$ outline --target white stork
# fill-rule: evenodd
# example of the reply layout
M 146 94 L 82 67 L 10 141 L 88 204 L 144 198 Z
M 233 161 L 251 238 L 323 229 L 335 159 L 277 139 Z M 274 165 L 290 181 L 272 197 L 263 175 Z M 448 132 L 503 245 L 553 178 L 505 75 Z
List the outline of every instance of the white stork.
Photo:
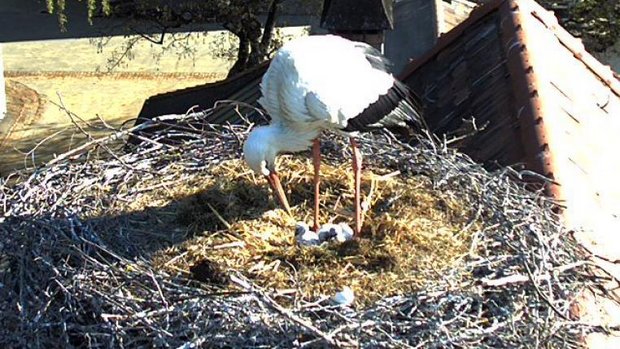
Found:
M 416 98 L 405 85 L 395 79 L 388 71 L 388 62 L 376 49 L 364 43 L 351 41 L 337 36 L 326 35 L 304 37 L 288 42 L 279 49 L 262 79 L 260 104 L 271 117 L 270 125 L 255 128 L 248 136 L 243 148 L 245 160 L 253 171 L 266 177 L 283 207 L 290 213 L 290 208 L 276 172 L 275 159 L 279 153 L 304 151 L 312 146 L 315 196 L 314 209 L 314 231 L 318 231 L 320 148 L 319 136 L 323 130 L 333 130 L 348 134 L 352 146 L 355 187 L 355 233 L 359 235 L 361 227 L 360 188 L 361 166 L 361 154 L 354 136 L 358 132 L 393 126 L 421 128 L 422 122 Z

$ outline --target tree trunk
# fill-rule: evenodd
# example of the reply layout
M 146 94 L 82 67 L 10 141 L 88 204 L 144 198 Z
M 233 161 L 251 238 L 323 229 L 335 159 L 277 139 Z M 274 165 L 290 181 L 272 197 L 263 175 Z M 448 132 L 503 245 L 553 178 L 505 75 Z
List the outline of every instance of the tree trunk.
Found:
M 282 0 L 272 0 L 269 9 L 263 31 L 261 22 L 258 19 L 255 11 L 249 11 L 238 17 L 234 17 L 234 23 L 230 22 L 224 27 L 238 37 L 240 41 L 237 60 L 228 73 L 228 78 L 242 71 L 253 67 L 261 63 L 268 58 L 269 52 L 268 52 L 271 42 L 275 25 L 276 17 L 279 5 Z
M 236 34 L 239 38 L 239 47 L 236 61 L 229 71 L 227 78 L 228 78 L 246 69 L 248 64 L 248 62 L 250 55 L 250 41 L 247 36 L 242 33 Z
M 272 37 L 275 24 L 276 17 L 279 6 L 281 0 L 273 0 L 270 6 L 267 18 L 264 27 L 263 35 L 261 41 L 261 50 L 266 54 L 271 42 Z
M 244 26 L 247 30 L 249 43 L 250 47 L 250 54 L 246 68 L 250 68 L 256 65 L 262 61 L 262 58 L 260 50 L 261 29 L 262 27 L 261 23 L 255 15 L 252 14 L 247 17 L 247 21 Z
M 249 58 L 247 62 L 247 68 L 250 68 L 262 62 L 264 56 L 262 52 L 261 51 L 261 47 L 260 43 L 258 39 L 252 39 L 249 44 L 251 49 L 250 57 Z
M 251 67 L 261 63 L 268 58 L 269 54 L 268 50 L 270 45 L 273 34 L 278 6 L 281 0 L 273 0 L 270 5 L 269 10 L 262 34 L 257 36 L 256 40 L 252 40 L 250 45 L 252 50 L 250 56 L 248 67 Z M 260 31 L 260 27 L 256 32 L 258 34 Z

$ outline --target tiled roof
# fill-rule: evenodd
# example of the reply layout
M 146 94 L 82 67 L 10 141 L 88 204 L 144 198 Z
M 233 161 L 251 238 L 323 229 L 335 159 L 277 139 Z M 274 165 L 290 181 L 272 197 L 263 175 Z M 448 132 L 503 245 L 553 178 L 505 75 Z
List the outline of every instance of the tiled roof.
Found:
M 487 125 L 477 136 L 464 139 L 459 146 L 477 160 L 483 162 L 496 161 L 504 165 L 523 163 L 529 168 L 554 178 L 560 184 L 551 188 L 551 193 L 569 205 L 567 217 L 573 227 L 598 225 L 608 221 L 609 229 L 620 225 L 620 186 L 608 173 L 620 173 L 620 161 L 613 161 L 618 142 L 614 136 L 620 129 L 620 83 L 609 69 L 586 52 L 582 44 L 559 26 L 553 15 L 531 0 L 497 0 L 473 11 L 469 19 L 441 38 L 434 49 L 408 67 L 400 77 L 419 93 L 426 103 L 428 123 L 438 133 L 454 134 L 468 125 L 465 120 L 474 118 L 478 125 Z M 597 217 L 605 212 L 605 217 Z
M 160 115 L 184 113 L 194 106 L 199 109 L 205 109 L 213 107 L 216 102 L 222 100 L 229 100 L 242 101 L 253 105 L 259 97 L 259 83 L 270 62 L 266 62 L 252 69 L 224 80 L 157 95 L 153 96 L 146 100 L 139 114 L 137 124 Z M 211 117 L 209 121 L 214 123 L 228 121 L 237 122 L 241 119 L 235 118 L 236 114 L 233 109 L 224 107 L 217 110 Z
M 544 167 L 536 159 L 542 156 L 542 149 L 531 149 L 530 154 L 526 154 L 520 131 L 521 126 L 518 122 L 526 122 L 528 113 L 531 118 L 532 110 L 521 110 L 521 117 L 518 116 L 518 104 L 528 103 L 529 97 L 525 93 L 525 100 L 517 101 L 514 97 L 524 95 L 516 90 L 525 88 L 525 82 L 516 83 L 518 79 L 523 80 L 523 69 L 516 68 L 515 76 L 511 77 L 509 63 L 518 64 L 518 61 L 508 61 L 505 50 L 500 11 L 489 11 L 489 5 L 473 12 L 471 17 L 447 34 L 441 37 L 434 49 L 414 62 L 401 74 L 401 78 L 424 99 L 429 126 L 438 134 L 446 134 L 450 137 L 460 135 L 459 130 L 463 128 L 463 133 L 469 132 L 467 120 L 475 119 L 476 125 L 487 127 L 474 137 L 467 138 L 457 145 L 475 159 L 482 162 L 492 160 L 505 165 L 512 165 L 528 159 L 528 165 L 543 173 Z
M 174 91 L 153 96 L 146 100 L 140 112 L 135 124 L 139 125 L 145 121 L 161 115 L 185 113 L 191 109 L 202 110 L 213 108 L 218 101 L 233 101 L 237 103 L 221 103 L 215 108 L 206 121 L 213 124 L 224 123 L 239 124 L 244 120 L 238 115 L 255 114 L 253 107 L 257 106 L 257 100 L 260 96 L 259 84 L 270 62 L 266 62 L 252 69 L 221 81 Z M 158 128 L 139 131 L 140 135 L 148 137 L 151 132 L 156 132 Z M 141 141 L 139 137 L 129 137 L 128 143 L 137 143 Z
M 620 171 L 620 158 L 617 154 L 620 144 L 620 83 L 609 68 L 587 53 L 580 42 L 559 26 L 555 17 L 532 0 L 495 0 L 475 10 L 467 20 L 439 39 L 434 49 L 410 65 L 401 77 L 424 98 L 429 126 L 439 133 L 457 134 L 468 125 L 463 120 L 475 118 L 477 125 L 486 124 L 486 128 L 476 135 L 460 142 L 458 146 L 478 161 L 490 163 L 496 161 L 504 165 L 523 163 L 526 167 L 553 178 L 556 183 L 548 191 L 565 206 L 561 213 L 567 227 L 575 231 L 579 240 L 596 253 L 610 260 L 620 260 L 620 232 L 620 182 L 616 176 Z M 599 300 L 590 305 L 586 305 L 588 316 L 595 315 L 592 320 L 616 325 L 620 324 L 619 307 L 599 307 Z M 591 347 L 603 348 L 620 347 L 620 343 L 611 343 L 609 338 L 588 339 Z M 616 277 L 620 276 L 620 268 L 616 268 Z M 607 319 L 598 315 L 606 313 Z

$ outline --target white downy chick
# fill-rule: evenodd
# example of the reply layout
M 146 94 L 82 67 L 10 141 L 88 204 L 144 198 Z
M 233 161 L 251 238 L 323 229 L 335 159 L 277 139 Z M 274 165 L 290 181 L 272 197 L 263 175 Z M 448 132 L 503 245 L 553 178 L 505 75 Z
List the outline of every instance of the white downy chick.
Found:
M 334 239 L 335 239 L 340 229 L 339 225 L 331 223 L 326 223 L 321 226 L 318 232 L 318 236 L 321 243 Z
M 318 234 L 311 230 L 307 224 L 299 221 L 296 225 L 295 234 L 295 238 L 298 245 L 303 246 L 315 246 L 320 244 L 320 240 Z
M 341 223 L 337 224 L 329 223 L 322 225 L 318 233 L 318 236 L 321 243 L 332 240 L 334 240 L 341 242 L 352 240 L 354 235 L 353 230 L 350 226 L 345 223 Z
M 338 242 L 342 242 L 352 240 L 354 236 L 354 232 L 353 230 L 348 224 L 344 223 L 339 223 L 340 228 L 337 232 L 336 239 Z

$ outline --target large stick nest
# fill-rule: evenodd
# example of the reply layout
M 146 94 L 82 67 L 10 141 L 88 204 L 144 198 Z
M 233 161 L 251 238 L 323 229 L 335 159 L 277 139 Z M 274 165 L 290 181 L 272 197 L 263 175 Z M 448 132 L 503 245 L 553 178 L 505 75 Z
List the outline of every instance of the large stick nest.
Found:
M 555 204 L 539 192 L 530 192 L 513 179 L 520 174 L 509 168 L 490 173 L 461 153 L 423 141 L 413 148 L 387 135 L 366 135 L 361 141 L 364 158 L 363 190 L 366 210 L 363 236 L 351 242 L 302 249 L 294 245 L 293 233 L 296 220 L 310 221 L 312 204 L 311 167 L 305 155 L 284 156 L 279 164 L 293 209 L 292 217 L 276 207 L 263 180 L 255 177 L 242 162 L 240 148 L 248 127 L 203 125 L 201 131 L 192 127 L 211 111 L 185 116 L 168 116 L 136 127 L 130 131 L 153 129 L 153 138 L 132 149 L 114 150 L 130 130 L 120 131 L 62 155 L 38 170 L 11 175 L 0 182 L 0 339 L 2 347 L 192 347 L 323 346 L 475 348 L 520 347 L 579 347 L 582 336 L 593 329 L 573 320 L 569 309 L 577 293 L 591 282 L 584 253 L 558 222 Z M 352 223 L 352 180 L 349 150 L 345 141 L 336 136 L 323 139 L 322 221 Z M 335 306 L 327 299 L 346 285 L 356 293 L 356 302 L 350 307 Z M 172 132 L 166 125 L 171 119 L 177 124 L 174 133 L 186 139 L 174 144 L 159 142 Z

